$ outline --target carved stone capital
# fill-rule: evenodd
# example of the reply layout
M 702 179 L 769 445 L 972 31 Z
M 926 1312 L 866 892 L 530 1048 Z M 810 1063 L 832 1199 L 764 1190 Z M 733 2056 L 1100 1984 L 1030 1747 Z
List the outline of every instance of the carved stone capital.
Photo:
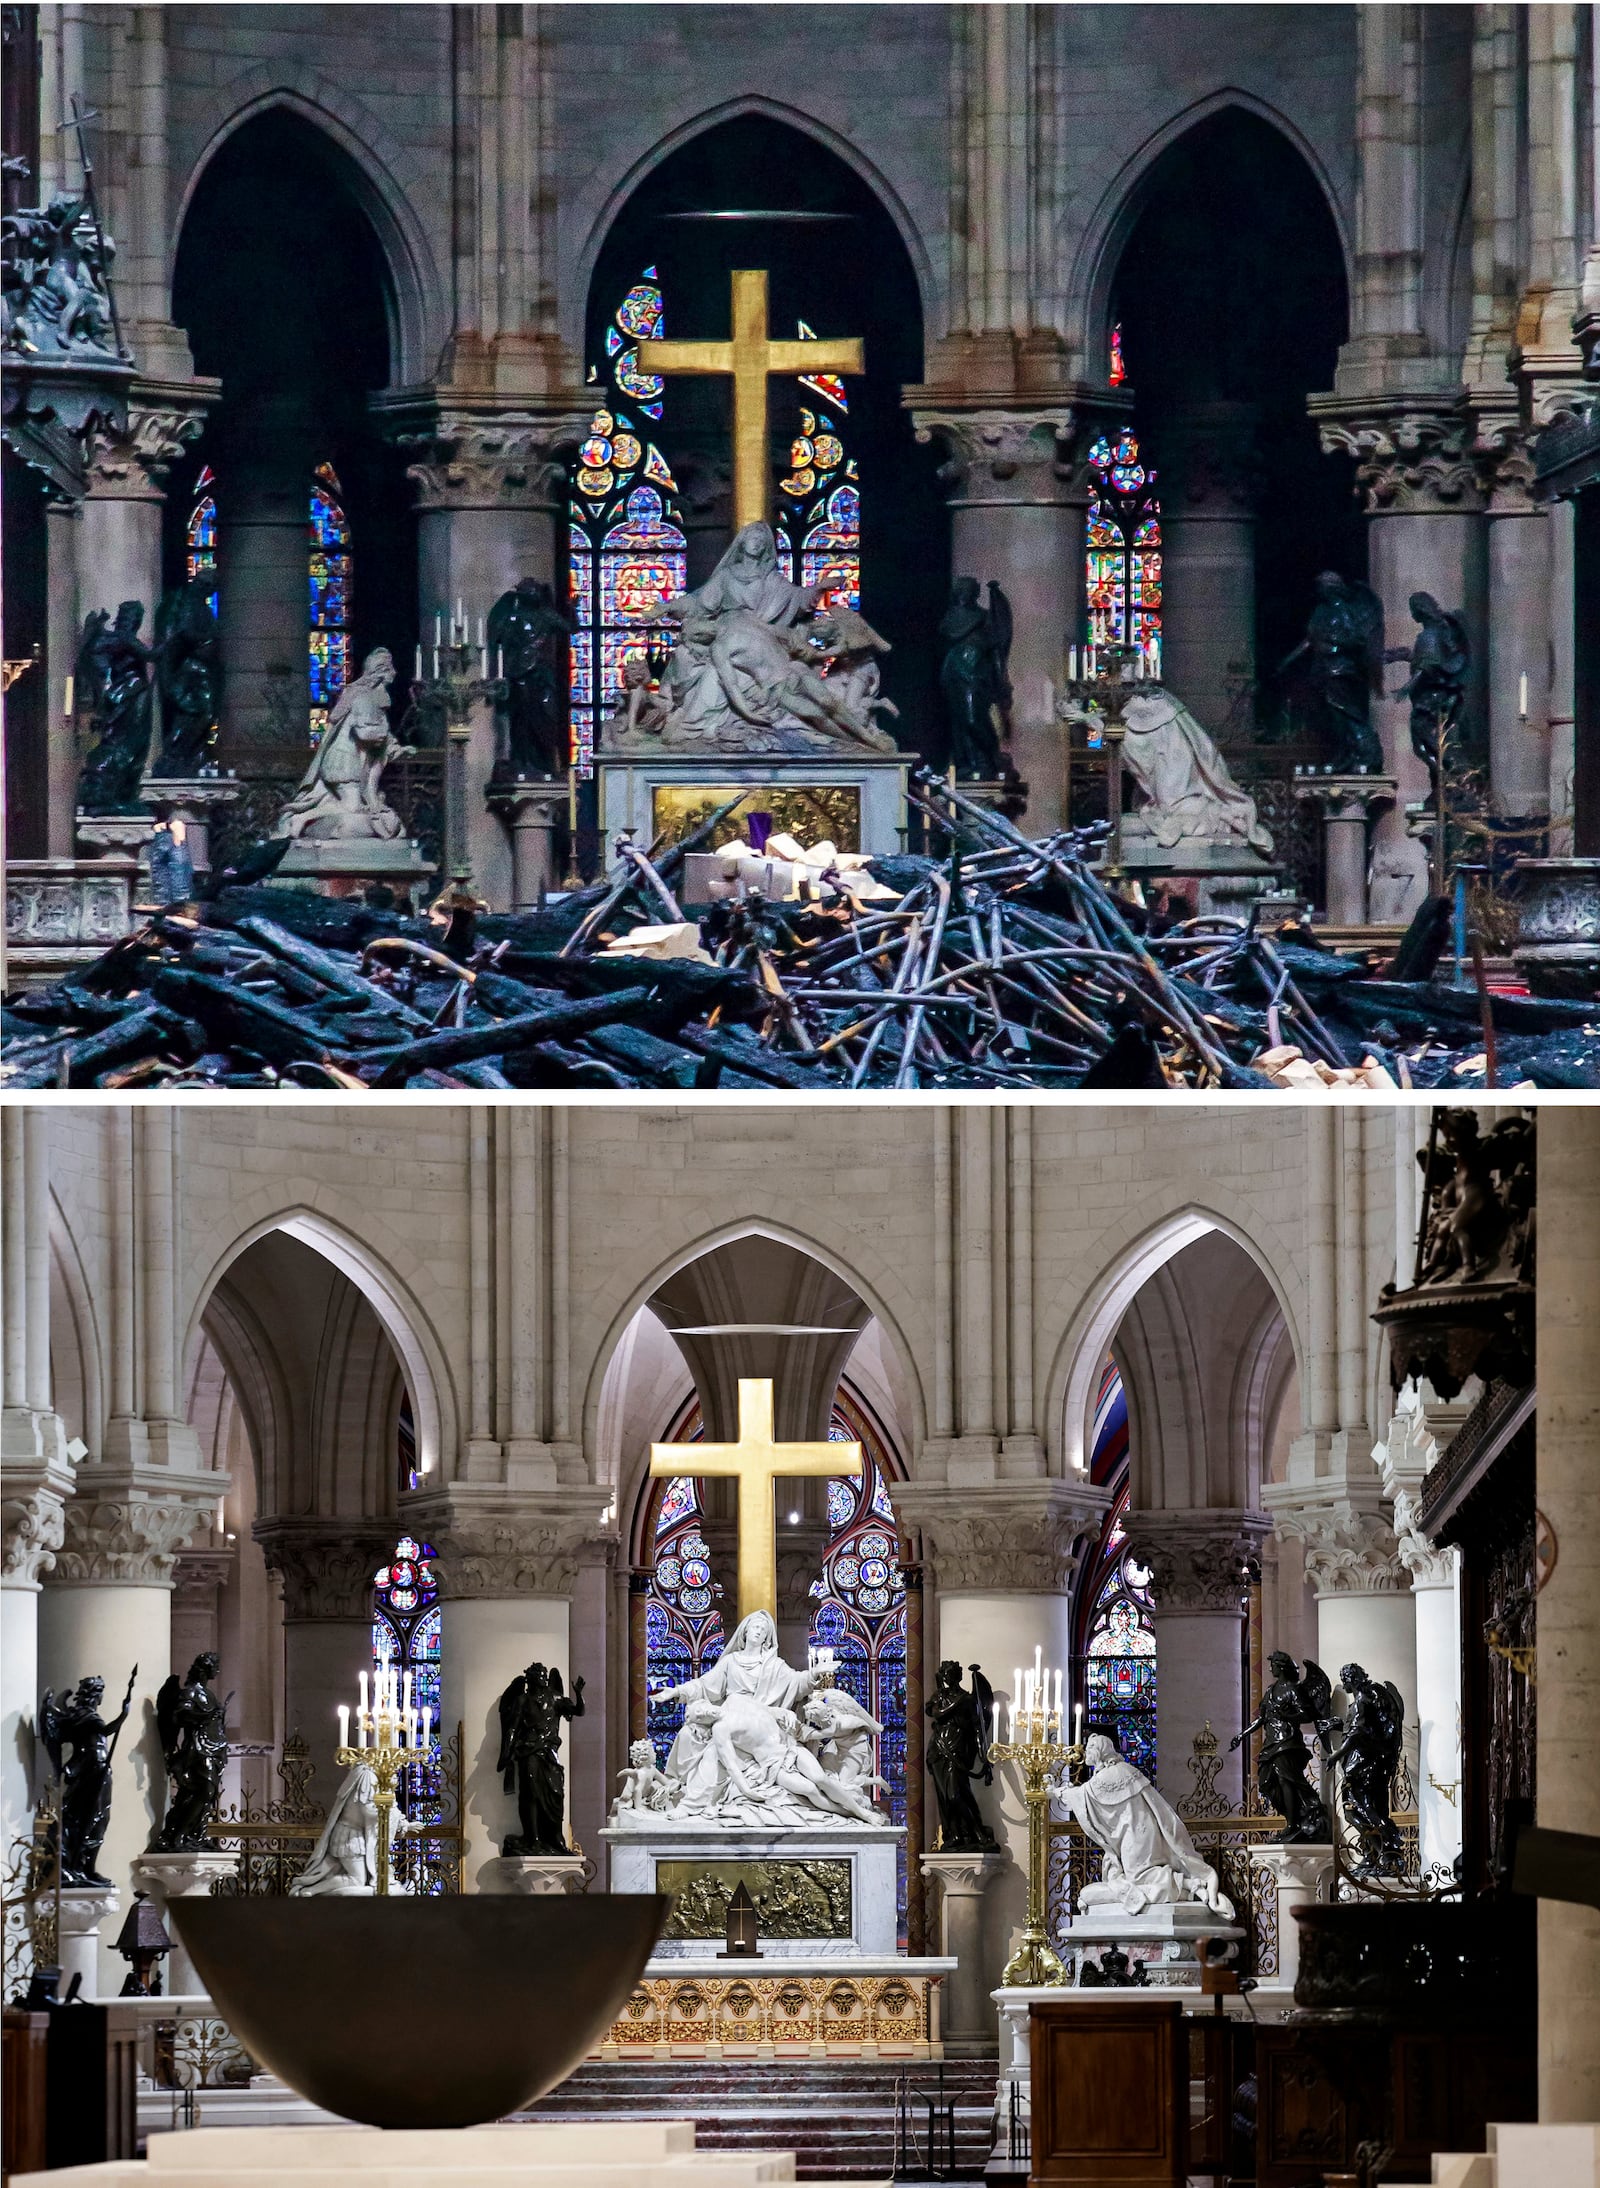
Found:
M 1534 498 L 1535 463 L 1534 436 L 1516 414 L 1482 416 L 1478 420 L 1471 448 L 1490 515 L 1534 514 L 1538 506 Z
M 0 1525 L 3 1529 L 3 1549 L 0 1553 L 0 1577 L 7 1586 L 37 1588 L 41 1573 L 54 1566 L 64 1538 L 64 1499 L 71 1485 L 58 1489 L 46 1485 L 14 1486 L 8 1471 L 4 1494 L 0 1498 Z
M 1157 1608 L 1163 1613 L 1185 1615 L 1231 1613 L 1237 1618 L 1249 1579 L 1248 1569 L 1272 1525 L 1263 1513 L 1236 1511 L 1153 1512 L 1129 1515 L 1127 1540 L 1134 1559 L 1150 1570 Z
M 1279 1537 L 1302 1544 L 1306 1574 L 1318 1597 L 1336 1594 L 1387 1594 L 1403 1592 L 1410 1587 L 1410 1576 L 1401 1561 L 1394 1528 L 1380 1508 L 1342 1493 L 1335 1487 L 1320 1495 L 1295 1489 L 1285 1496 L 1283 1484 L 1262 1492 L 1271 1505 L 1274 1528 Z
M 1398 1557 L 1410 1575 L 1413 1588 L 1418 1591 L 1452 1586 L 1458 1557 L 1454 1547 L 1437 1547 L 1422 1530 L 1420 1523 L 1421 1499 L 1412 1490 L 1404 1489 L 1397 1492 L 1394 1502 L 1394 1522 Z
M 443 394 L 434 404 L 373 405 L 391 441 L 416 455 L 406 468 L 417 489 L 416 507 L 423 512 L 448 509 L 553 510 L 564 493 L 568 454 L 586 434 L 593 408 L 540 411 L 482 405 L 452 405 Z
M 917 440 L 924 444 L 937 442 L 946 452 L 937 476 L 951 501 L 1041 503 L 1066 505 L 1086 499 L 1089 485 L 1079 446 L 1087 422 L 1079 405 L 1017 407 L 920 406 L 911 411 Z
M 903 1525 L 921 1531 L 924 1558 L 941 1593 L 1062 1593 L 1068 1588 L 1077 1567 L 1083 1537 L 1101 1524 L 1107 1498 L 1086 1482 L 1054 1480 L 963 1486 L 902 1484 L 896 1489 L 896 1506 Z
M 361 1519 L 341 1520 L 278 1518 L 255 1522 L 253 1533 L 261 1545 L 267 1569 L 281 1578 L 285 1623 L 356 1620 L 369 1616 L 374 1576 L 392 1551 L 400 1523 Z
M 134 384 L 124 419 L 115 426 L 101 423 L 90 433 L 87 452 L 87 491 L 90 498 L 162 502 L 168 469 L 199 436 L 216 393 L 205 391 L 187 398 L 180 388 Z
M 205 1495 L 131 1487 L 117 1494 L 73 1496 L 65 1506 L 63 1543 L 56 1556 L 51 1585 L 112 1584 L 171 1587 L 177 1558 L 184 1545 L 207 1524 L 217 1491 Z
M 1010 1861 L 1010 1857 L 1003 1849 L 986 1852 L 939 1852 L 922 1854 L 919 1859 L 924 1876 L 937 1881 L 946 1899 L 981 1898 L 994 1878 Z
M 615 1545 L 615 1522 L 606 1520 L 608 1493 L 599 1487 L 543 1492 L 526 1492 L 459 1483 L 406 1500 L 406 1523 L 426 1532 L 436 1551 L 434 1570 L 442 1597 L 459 1600 L 571 1595 L 580 1565 L 591 1561 L 597 1544 L 608 1554 Z
M 1471 422 L 1456 404 L 1409 404 L 1401 397 L 1369 407 L 1334 405 L 1326 398 L 1314 398 L 1310 406 L 1325 454 L 1344 453 L 1356 459 L 1356 486 L 1368 514 L 1469 512 L 1481 506 L 1482 490 L 1471 443 Z
M 179 1556 L 174 1571 L 175 1606 L 187 1602 L 208 1608 L 214 1607 L 217 1591 L 230 1583 L 236 1567 L 236 1556 L 230 1549 L 201 1549 L 184 1550 Z

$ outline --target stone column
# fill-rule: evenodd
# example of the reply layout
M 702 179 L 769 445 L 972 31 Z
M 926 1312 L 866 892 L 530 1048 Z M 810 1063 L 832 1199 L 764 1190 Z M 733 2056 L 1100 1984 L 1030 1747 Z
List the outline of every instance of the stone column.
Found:
M 443 386 L 423 399 L 374 397 L 371 406 L 387 435 L 413 456 L 407 470 L 417 489 L 419 635 L 426 654 L 434 639 L 435 619 L 462 604 L 473 632 L 499 596 L 525 578 L 545 579 L 566 596 L 558 559 L 566 486 L 565 451 L 581 440 L 593 409 L 547 404 L 524 406 Z
M 1253 726 L 1251 713 L 1255 675 L 1255 505 L 1261 477 L 1253 406 L 1217 401 L 1156 419 L 1149 432 L 1150 452 L 1160 478 L 1162 562 L 1161 678 L 1212 735 L 1226 742 L 1247 741 Z
M 1376 812 L 1394 803 L 1397 786 L 1392 778 L 1379 776 L 1307 774 L 1296 779 L 1295 799 L 1317 806 L 1322 819 L 1324 843 L 1325 907 L 1328 922 L 1336 926 L 1365 925 L 1369 916 L 1369 823 Z
M 777 1620 L 779 1653 L 788 1664 L 802 1665 L 806 1660 L 814 1601 L 810 1594 L 811 1582 L 820 1579 L 829 1535 L 825 1514 L 814 1507 L 825 1504 L 825 1482 L 791 1484 L 801 1516 L 797 1525 L 787 1524 L 788 1512 L 779 1512 L 777 1552 Z M 810 1493 L 813 1489 L 824 1492 L 822 1497 Z
M 105 1679 L 103 1714 L 115 1715 L 136 1666 L 130 1713 L 114 1752 L 110 1821 L 99 1864 L 118 1896 L 116 1910 L 101 1931 L 99 1991 L 115 1994 L 126 1970 L 109 1947 L 131 1902 L 130 1865 L 145 1850 L 165 1811 L 166 1775 L 154 1713 L 154 1699 L 170 1668 L 172 1577 L 177 1553 L 203 1521 L 227 1477 L 211 1476 L 209 1486 L 190 1481 L 182 1490 L 147 1481 L 166 1469 L 148 1467 L 143 1481 L 126 1470 L 82 1467 L 78 1493 L 65 1506 L 63 1542 L 39 1602 L 39 1683 L 59 1693 L 91 1674 Z
M 941 2034 L 946 2057 L 987 2055 L 994 2046 L 994 2009 L 986 1982 L 983 1905 L 989 1886 L 1007 1863 L 1004 1854 L 930 1853 L 921 1856 L 922 1875 L 938 1885 L 939 1917 L 938 1954 L 958 1959 L 958 1969 L 942 1985 Z
M 327 1807 L 343 1775 L 333 1756 L 338 1743 L 338 1706 L 356 1704 L 359 1675 L 372 1669 L 372 1592 L 375 1575 L 390 1555 L 402 1522 L 374 1517 L 324 1519 L 269 1517 L 253 1523 L 269 1571 L 278 1574 L 283 1589 L 284 1730 L 304 1737 L 317 1775 L 316 1797 Z
M 584 1546 L 606 1537 L 604 1490 L 519 1493 L 456 1483 L 428 1493 L 411 1507 L 411 1516 L 435 1544 L 442 1602 L 443 1732 L 448 1739 L 462 1725 L 465 1801 L 464 1890 L 497 1888 L 502 1840 L 518 1829 L 515 1799 L 503 1791 L 498 1763 L 500 1736 L 498 1701 L 508 1684 L 533 1661 L 557 1668 L 571 1691 L 571 1599 Z M 561 1742 L 570 1802 L 571 1728 Z M 597 1678 L 591 1707 L 604 1708 L 604 1683 Z
M 26 1828 L 36 1788 L 30 1765 L 38 1695 L 38 1618 L 41 1575 L 52 1567 L 63 1540 L 64 1502 L 73 1489 L 72 1460 L 62 1423 L 52 1406 L 49 1348 L 48 1121 L 42 1109 L 13 1107 L 0 1114 L 0 1183 L 6 1214 L 0 1238 L 6 1310 L 0 1373 L 3 1377 L 3 1408 L 0 1412 L 3 1544 L 0 1560 L 0 1825 L 7 1843 Z
M 1299 1927 L 1294 1917 L 1294 1908 L 1326 1900 L 1332 1872 L 1332 1852 L 1330 1847 L 1267 1845 L 1252 1850 L 1252 1864 L 1270 1873 L 1277 1898 L 1279 1943 L 1277 1984 L 1292 1991 L 1297 1977 L 1299 1961 Z
M 309 757 L 309 675 L 308 515 L 314 444 L 312 422 L 303 397 L 287 391 L 235 403 L 226 410 L 218 470 L 227 485 L 219 500 L 218 571 L 223 690 L 217 761 L 244 774 L 301 773 Z
M 1397 1553 L 1411 1580 L 1414 1603 L 1417 1693 L 1417 1755 L 1413 1766 L 1419 1819 L 1419 1853 L 1424 1874 L 1436 1869 L 1448 1876 L 1462 1845 L 1461 1652 L 1458 1552 L 1433 1545 L 1418 1523 L 1424 1480 L 1467 1416 L 1470 1407 L 1458 1400 L 1447 1405 L 1413 1384 L 1406 1387 L 1379 1453 L 1384 1490 L 1393 1500 Z M 1406 1272 L 1415 1229 L 1407 1220 L 1399 1264 Z
M 48 682 L 46 714 L 46 852 L 50 858 L 71 859 L 75 856 L 76 788 L 81 763 L 77 735 L 76 661 L 86 609 L 79 609 L 78 552 L 82 504 L 63 495 L 52 495 L 46 502 L 46 559 L 48 595 L 46 617 L 46 659 L 44 667 Z M 74 685 L 72 708 L 68 707 L 68 681 Z
M 1318 1621 L 1318 1658 L 1336 1685 L 1341 1665 L 1357 1661 L 1376 1681 L 1392 1680 L 1405 1700 L 1405 1756 L 1414 1776 L 1416 1768 L 1417 1668 L 1415 1610 L 1409 1574 L 1401 1561 L 1393 1528 L 1382 1514 L 1346 1492 L 1348 1485 L 1330 1485 L 1328 1492 L 1304 1491 L 1296 1508 L 1280 1493 L 1271 1498 L 1278 1535 L 1301 1542 L 1307 1578 L 1315 1591 Z
M 1518 421 L 1493 420 L 1480 427 L 1476 442 L 1486 494 L 1487 688 L 1490 790 L 1502 811 L 1513 816 L 1539 816 L 1549 812 L 1551 647 L 1550 643 L 1552 563 L 1549 513 L 1533 499 L 1534 458 L 1531 440 Z
M 1175 1806 L 1194 1791 L 1189 1765 L 1194 1737 L 1208 1721 L 1220 1738 L 1221 1756 L 1217 1787 L 1235 1813 L 1242 1807 L 1242 1754 L 1227 1752 L 1227 1741 L 1241 1724 L 1243 1624 L 1251 1564 L 1272 1524 L 1264 1515 L 1243 1511 L 1160 1511 L 1130 1515 L 1127 1538 L 1133 1555 L 1151 1571 L 1159 1678 L 1157 1708 L 1157 1784 Z
M 1036 1646 L 1049 1666 L 1071 1672 L 1070 1587 L 1083 1536 L 1103 1517 L 1101 1494 L 1078 1482 L 1043 1480 L 955 1488 L 907 1483 L 896 1487 L 896 1506 L 903 1526 L 921 1530 L 924 1565 L 937 1584 L 938 1643 L 930 1667 L 946 1659 L 981 1667 L 996 1693 L 998 1737 L 1005 1736 L 1015 1668 L 1033 1665 Z M 997 1765 L 991 1790 L 976 1789 L 981 1809 L 1009 1861 L 982 1902 L 980 1962 L 984 1995 L 995 1989 L 1026 1920 L 1028 1837 L 1026 1807 L 1014 1769 Z M 930 1795 L 929 1824 L 937 1813 Z
M 1537 1639 L 1540 1673 L 1536 1764 L 1537 1822 L 1548 1829 L 1591 1833 L 1595 1826 L 1595 1758 L 1600 1752 L 1600 1502 L 1595 1493 L 1595 1445 L 1600 1426 L 1600 1353 L 1594 1334 L 1600 1311 L 1600 1111 L 1586 1107 L 1541 1111 L 1538 1136 L 1538 1200 L 1541 1232 L 1537 1334 L 1537 1503 L 1554 1548 L 1537 1601 Z M 1540 2122 L 1600 2122 L 1600 1909 L 1547 1900 L 1538 1906 Z
M 1075 416 L 1069 408 L 922 408 L 913 415 L 919 441 L 938 440 L 950 451 L 940 473 L 952 514 L 952 575 L 997 581 L 1011 601 L 1016 625 L 1010 668 L 1013 691 L 1010 761 L 1029 786 L 1028 830 L 1041 835 L 1064 824 L 1066 789 L 1065 739 L 1055 713 L 1067 645 L 1082 621 L 1085 518 L 1089 490 L 1085 469 L 1069 463 Z M 913 391 L 937 401 L 936 389 Z
M 123 600 L 137 599 L 146 611 L 140 635 L 147 644 L 153 643 L 156 613 L 162 592 L 162 531 L 167 469 L 199 435 L 219 383 L 207 382 L 195 390 L 136 382 L 129 396 L 125 432 L 97 432 L 92 443 L 78 538 L 78 585 L 85 613 L 96 607 L 115 611 Z
M 536 910 L 544 895 L 557 885 L 555 844 L 557 827 L 566 814 L 568 791 L 566 782 L 535 783 L 520 781 L 493 790 L 488 801 L 511 835 L 511 911 Z

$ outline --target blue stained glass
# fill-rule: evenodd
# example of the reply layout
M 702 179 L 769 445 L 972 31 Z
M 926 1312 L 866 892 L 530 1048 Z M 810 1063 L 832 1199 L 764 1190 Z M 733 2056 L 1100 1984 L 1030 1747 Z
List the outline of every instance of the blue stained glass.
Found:
M 431 1546 L 411 1535 L 400 1536 L 389 1562 L 374 1575 L 371 1660 L 376 1668 L 397 1671 L 403 1693 L 405 1676 L 410 1673 L 412 1706 L 430 1711 L 429 1748 L 404 1774 L 400 1790 L 401 1809 L 413 1821 L 439 1821 L 443 1791 L 441 1760 L 442 1624 Z M 442 1841 L 397 1840 L 394 1858 L 396 1878 L 406 1889 L 432 1896 L 443 1892 L 446 1880 L 441 1865 Z
M 1121 1752 L 1145 1774 L 1154 1775 L 1156 1764 L 1157 1653 L 1147 1574 L 1128 1554 L 1126 1546 L 1129 1458 L 1126 1396 L 1115 1363 L 1107 1358 L 1098 1387 L 1092 1431 L 1089 1469 L 1092 1482 L 1110 1489 L 1114 1498 L 1093 1557 L 1084 1560 L 1076 1587 L 1074 1693 L 1084 1701 L 1089 1722 L 1114 1734 Z
M 1137 438 L 1129 427 L 1121 427 L 1114 437 L 1101 435 L 1089 450 L 1092 484 L 1085 558 L 1087 640 L 1094 645 L 1136 644 L 1149 654 L 1160 673 L 1161 593 L 1159 510 L 1155 472 L 1144 463 Z M 1113 386 L 1124 376 L 1120 327 L 1112 331 L 1111 374 Z

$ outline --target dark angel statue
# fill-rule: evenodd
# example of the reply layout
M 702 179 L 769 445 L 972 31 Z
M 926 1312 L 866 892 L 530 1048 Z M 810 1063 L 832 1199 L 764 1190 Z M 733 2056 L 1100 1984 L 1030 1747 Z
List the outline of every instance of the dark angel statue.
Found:
M 513 777 L 560 776 L 567 770 L 571 626 L 556 604 L 551 584 L 526 577 L 494 603 L 487 622 L 488 650 L 508 688 L 505 743 L 497 758 L 496 775 Z
M 1323 731 L 1333 748 L 1335 769 L 1341 773 L 1382 773 L 1382 745 L 1370 722 L 1371 701 L 1382 688 L 1384 623 L 1382 605 L 1376 593 L 1363 582 L 1346 580 L 1336 572 L 1322 572 L 1315 580 L 1315 600 L 1302 642 L 1280 663 L 1280 674 L 1302 658 Z
M 193 779 L 207 759 L 220 711 L 219 629 L 206 583 L 197 580 L 164 593 L 156 618 L 156 680 L 162 707 L 162 737 L 159 753 L 149 770 L 154 777 Z
M 574 1678 L 572 1696 L 568 1698 L 559 1668 L 534 1663 L 508 1685 L 498 1703 L 501 1743 L 497 1767 L 502 1774 L 504 1791 L 516 1793 L 520 1831 L 503 1839 L 501 1853 L 506 1856 L 569 1854 L 564 1828 L 565 1772 L 558 1755 L 562 1722 L 584 1716 L 584 1679 Z
M 1409 700 L 1411 747 L 1429 769 L 1430 781 L 1436 789 L 1441 757 L 1447 773 L 1461 765 L 1462 754 L 1450 750 L 1464 707 L 1472 651 L 1465 620 L 1459 613 L 1444 609 L 1431 594 L 1421 591 L 1411 594 L 1407 605 L 1420 630 L 1411 647 L 1389 648 L 1384 654 L 1385 663 L 1405 662 L 1411 675 L 1393 696 Z
M 216 1812 L 227 1755 L 226 1701 L 219 1701 L 209 1689 L 219 1670 L 219 1657 L 207 1651 L 194 1659 L 183 1682 L 171 1673 L 157 1694 L 155 1711 L 172 1796 L 164 1820 L 151 1842 L 152 1852 L 198 1852 L 211 1848 L 210 1827 Z
M 925 1754 L 939 1809 L 938 1852 L 986 1852 L 996 1850 L 997 1840 L 983 1819 L 972 1789 L 973 1780 L 992 1785 L 993 1769 L 989 1751 L 993 1735 L 993 1691 L 977 1664 L 968 1667 L 973 1684 L 970 1692 L 961 1686 L 961 1665 L 953 1659 L 939 1664 L 934 1692 L 924 1707 L 931 1726 Z
M 108 1722 L 99 1715 L 104 1695 L 104 1680 L 94 1675 L 81 1680 L 75 1690 L 58 1698 L 47 1689 L 39 1708 L 39 1731 L 60 1787 L 60 1854 L 62 1882 L 71 1885 L 108 1886 L 113 1881 L 99 1872 L 98 1860 L 109 1823 L 112 1791 L 111 1770 L 117 1740 L 129 1714 L 138 1665 L 134 1666 L 120 1713 Z
M 78 809 L 93 815 L 139 814 L 145 810 L 139 794 L 150 753 L 152 730 L 151 664 L 156 655 L 138 636 L 144 613 L 142 603 L 132 600 L 121 603 L 113 623 L 104 609 L 91 613 L 85 621 L 76 669 L 80 703 L 87 699 L 96 740 L 81 769 L 77 792 Z
M 1230 1741 L 1230 1753 L 1259 1730 L 1263 1740 L 1257 1762 L 1259 1792 L 1267 1807 L 1285 1817 L 1285 1828 L 1275 1836 L 1278 1844 L 1325 1844 L 1331 1842 L 1331 1823 L 1327 1807 L 1305 1775 L 1312 1754 L 1301 1728 L 1312 1724 L 1323 1743 L 1334 1723 L 1331 1713 L 1332 1687 L 1327 1675 L 1312 1659 L 1306 1659 L 1303 1673 L 1297 1678 L 1295 1660 L 1285 1652 L 1273 1651 L 1269 1663 L 1274 1679 L 1263 1694 L 1259 1716 Z
M 979 580 L 960 576 L 953 583 L 951 601 L 938 628 L 944 651 L 939 683 L 949 724 L 950 758 L 959 778 L 986 781 L 997 781 L 1003 773 L 1002 740 L 1008 730 L 1012 691 L 1008 670 L 1013 633 L 1013 617 L 1009 601 L 997 582 L 989 582 L 987 608 L 979 603 Z
M 1344 1737 L 1328 1750 L 1329 1759 L 1340 1767 L 1342 1812 L 1357 1834 L 1362 1856 L 1350 1874 L 1359 1877 L 1402 1874 L 1404 1863 L 1402 1839 L 1390 1813 L 1395 1780 L 1401 1757 L 1405 1702 L 1393 1682 L 1375 1682 L 1360 1664 L 1350 1663 L 1341 1668 L 1340 1681 L 1349 1701 L 1344 1718 L 1332 1720 Z
M 116 357 L 118 353 L 107 282 L 111 246 L 101 231 L 87 195 L 58 193 L 46 205 L 19 209 L 5 216 L 0 226 L 0 337 L 7 355 L 15 357 Z
M 1417 1279 L 1418 1284 L 1469 1284 L 1504 1276 L 1530 1276 L 1535 1153 L 1533 1120 L 1525 1115 L 1502 1119 L 1483 1135 L 1474 1110 L 1437 1109 L 1428 1146 L 1417 1153 L 1425 1184 L 1425 1212 Z

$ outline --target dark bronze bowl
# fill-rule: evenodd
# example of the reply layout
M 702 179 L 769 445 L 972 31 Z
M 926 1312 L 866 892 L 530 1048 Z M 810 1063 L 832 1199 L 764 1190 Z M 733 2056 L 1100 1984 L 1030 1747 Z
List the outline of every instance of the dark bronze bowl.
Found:
M 571 2073 L 621 2012 L 642 1974 L 671 1902 L 662 1895 L 575 1896 L 315 1897 L 194 1897 L 170 1901 L 168 1910 L 219 2013 L 248 2053 L 300 2095 L 346 2119 L 393 2129 L 465 2126 L 493 2121 L 534 2101 Z M 411 2018 L 395 2013 L 404 1998 Z

